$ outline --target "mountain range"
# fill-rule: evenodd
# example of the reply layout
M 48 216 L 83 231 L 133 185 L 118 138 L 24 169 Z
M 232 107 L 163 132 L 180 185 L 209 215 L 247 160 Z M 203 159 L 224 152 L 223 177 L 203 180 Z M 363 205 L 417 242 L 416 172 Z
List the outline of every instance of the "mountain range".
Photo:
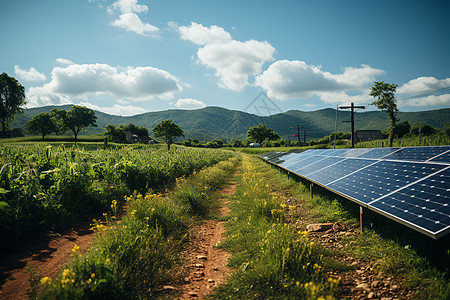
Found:
M 232 138 L 245 139 L 248 129 L 261 123 L 272 129 L 284 138 L 297 139 L 294 135 L 299 130 L 295 128 L 299 126 L 302 138 L 305 130 L 307 140 L 321 138 L 335 131 L 335 121 L 337 115 L 337 131 L 350 132 L 350 124 L 342 121 L 350 121 L 350 112 L 339 110 L 336 115 L 336 109 L 329 108 L 315 111 L 303 111 L 293 110 L 268 116 L 260 116 L 245 112 L 217 107 L 206 107 L 201 109 L 191 110 L 174 109 L 156 112 L 152 112 L 131 116 L 117 116 L 95 111 L 98 127 L 90 127 L 79 134 L 91 135 L 103 132 L 105 127 L 109 124 L 115 125 L 132 123 L 147 128 L 150 134 L 153 127 L 161 121 L 167 119 L 171 119 L 184 130 L 185 138 L 197 139 L 206 141 L 216 138 L 228 140 Z M 416 112 L 399 112 L 397 116 L 400 121 L 408 120 L 412 126 L 426 123 L 438 129 L 444 129 L 446 125 L 450 125 L 450 108 Z M 355 130 L 386 130 L 390 124 L 385 112 L 381 111 L 355 112 Z M 70 110 L 71 105 L 51 106 L 25 109 L 23 114 L 17 116 L 10 126 L 16 128 L 21 128 L 34 116 L 43 112 L 48 112 L 55 108 Z

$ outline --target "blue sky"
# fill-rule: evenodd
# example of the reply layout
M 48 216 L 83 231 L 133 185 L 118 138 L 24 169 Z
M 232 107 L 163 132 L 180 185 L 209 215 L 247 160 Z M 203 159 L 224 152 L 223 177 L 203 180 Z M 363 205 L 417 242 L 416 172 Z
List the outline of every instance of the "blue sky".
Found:
M 25 86 L 29 107 L 75 103 L 116 115 L 132 115 L 146 112 L 180 108 L 193 109 L 209 106 L 218 106 L 230 109 L 251 111 L 251 103 L 263 92 L 271 99 L 271 103 L 278 111 L 297 110 L 315 110 L 353 102 L 360 105 L 366 105 L 373 100 L 368 94 L 375 80 L 398 84 L 397 93 L 398 104 L 401 111 L 416 111 L 450 107 L 450 1 L 436 0 L 363 1 L 359 0 L 325 1 L 252 1 L 98 0 L 13 0 L 0 3 L 0 31 L 2 39 L 0 50 L 0 71 L 16 78 Z

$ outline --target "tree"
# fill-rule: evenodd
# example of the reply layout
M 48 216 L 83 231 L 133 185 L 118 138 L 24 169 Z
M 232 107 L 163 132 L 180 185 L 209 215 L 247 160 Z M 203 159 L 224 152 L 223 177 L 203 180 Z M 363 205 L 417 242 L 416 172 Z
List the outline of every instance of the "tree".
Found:
M 120 127 L 122 126 L 116 127 L 111 124 L 110 124 L 105 127 L 105 135 L 107 135 L 112 142 L 122 143 L 126 143 L 126 134 L 124 128 Z
M 56 125 L 55 121 L 53 117 L 50 113 L 41 113 L 37 115 L 36 115 L 29 121 L 25 124 L 25 126 L 30 133 L 41 134 L 42 136 L 42 141 L 44 141 L 45 135 L 49 134 L 56 131 Z
M 398 122 L 396 125 L 395 131 L 394 133 L 397 137 L 401 138 L 408 134 L 410 132 L 411 128 L 411 126 L 407 120 L 401 122 Z
M 254 139 L 257 143 L 262 144 L 262 142 L 266 139 L 271 140 L 275 140 L 280 138 L 278 134 L 270 128 L 268 128 L 263 124 L 258 124 L 260 125 L 249 128 L 247 133 L 247 137 L 250 138 Z
M 86 107 L 74 105 L 69 112 L 68 111 L 57 109 L 53 109 L 52 112 L 56 119 L 60 121 L 64 124 L 65 132 L 67 129 L 72 131 L 75 137 L 75 145 L 77 142 L 77 137 L 80 131 L 89 126 L 97 127 L 96 121 L 97 117 L 96 118 L 95 113 L 93 110 Z
M 22 106 L 26 104 L 25 92 L 25 88 L 13 77 L 9 77 L 5 72 L 0 75 L 0 115 L 2 123 L 2 136 L 6 138 L 6 131 L 8 127 L 9 122 L 13 120 L 15 114 L 22 112 L 23 110 Z
M 152 131 L 154 132 L 156 138 L 157 137 L 163 137 L 166 141 L 168 148 L 168 150 L 170 150 L 170 146 L 173 142 L 173 137 L 184 136 L 184 134 L 181 128 L 177 125 L 170 119 L 162 121 L 154 127 Z
M 383 81 L 379 82 L 374 82 L 374 86 L 372 87 L 369 95 L 378 99 L 369 104 L 374 105 L 379 109 L 381 109 L 386 112 L 390 121 L 389 139 L 389 143 L 390 147 L 392 147 L 395 130 L 396 124 L 398 120 L 396 116 L 398 112 L 397 104 L 394 93 L 395 93 L 397 85 L 395 84 L 390 84 Z

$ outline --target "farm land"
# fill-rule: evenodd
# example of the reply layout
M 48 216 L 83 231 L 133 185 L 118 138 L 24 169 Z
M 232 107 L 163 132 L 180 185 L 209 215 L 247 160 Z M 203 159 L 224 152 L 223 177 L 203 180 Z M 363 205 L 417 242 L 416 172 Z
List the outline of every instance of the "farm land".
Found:
M 44 299 L 138 298 L 183 299 L 211 298 L 220 299 L 442 299 L 449 297 L 448 264 L 448 237 L 435 241 L 397 225 L 383 217 L 367 214 L 363 233 L 359 230 L 357 206 L 324 190 L 317 190 L 312 199 L 306 183 L 297 178 L 288 177 L 251 155 L 235 151 L 173 146 L 170 152 L 162 145 L 146 145 L 112 146 L 106 150 L 101 143 L 80 144 L 76 147 L 68 143 L 1 143 L 0 205 L 1 296 L 7 299 L 23 298 Z M 333 222 L 333 227 L 325 232 L 308 232 L 305 227 L 311 223 Z

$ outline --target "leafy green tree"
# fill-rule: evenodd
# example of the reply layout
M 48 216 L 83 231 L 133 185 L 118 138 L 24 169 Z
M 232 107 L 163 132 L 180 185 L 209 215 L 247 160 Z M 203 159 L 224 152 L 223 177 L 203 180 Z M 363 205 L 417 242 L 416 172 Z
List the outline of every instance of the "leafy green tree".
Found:
M 72 131 L 75 137 L 75 143 L 77 143 L 77 137 L 81 130 L 89 126 L 97 127 L 96 121 L 97 117 L 96 118 L 95 113 L 93 110 L 86 107 L 74 105 L 69 112 L 67 111 L 59 109 L 53 109 L 52 112 L 58 122 L 64 124 L 65 131 L 69 130 Z
M 392 147 L 395 130 L 396 124 L 398 120 L 396 116 L 398 112 L 397 103 L 394 93 L 395 93 L 397 85 L 395 84 L 390 84 L 383 81 L 379 82 L 375 82 L 373 86 L 369 95 L 378 99 L 369 104 L 374 105 L 379 109 L 381 109 L 386 112 L 390 121 L 389 142 L 390 147 Z
M 400 138 L 404 136 L 410 132 L 411 128 L 411 126 L 407 120 L 403 121 L 396 124 L 396 128 L 394 133 L 395 135 L 396 136 Z
M 138 135 L 143 136 L 149 136 L 148 129 L 142 126 L 138 126 L 131 123 L 127 125 L 120 124 L 119 127 L 123 128 L 126 132 L 128 130 Z
M 2 124 L 2 136 L 6 138 L 6 133 L 9 123 L 9 122 L 13 120 L 15 114 L 23 112 L 23 107 L 26 103 L 25 92 L 25 88 L 13 77 L 8 76 L 5 72 L 0 75 L 0 116 Z
M 230 142 L 232 147 L 243 147 L 244 145 L 242 141 L 241 140 L 232 138 Z
M 173 142 L 173 138 L 176 137 L 180 136 L 184 136 L 183 130 L 170 119 L 162 121 L 154 127 L 152 131 L 154 132 L 156 138 L 157 137 L 163 137 L 165 140 L 168 147 L 168 150 L 170 150 L 170 146 Z
M 36 115 L 29 121 L 25 124 L 25 126 L 29 132 L 42 135 L 42 141 L 44 141 L 46 135 L 56 131 L 57 130 L 55 121 L 51 113 L 41 113 L 37 115 Z
M 111 124 L 110 124 L 105 127 L 105 135 L 113 142 L 122 143 L 126 143 L 126 134 L 124 128 L 120 127 L 122 126 L 117 127 Z
M 263 124 L 258 124 L 260 125 L 249 128 L 247 133 L 247 137 L 255 140 L 257 143 L 262 144 L 263 141 L 267 139 L 270 141 L 271 140 L 275 140 L 280 138 L 278 134 L 270 128 L 268 128 Z

